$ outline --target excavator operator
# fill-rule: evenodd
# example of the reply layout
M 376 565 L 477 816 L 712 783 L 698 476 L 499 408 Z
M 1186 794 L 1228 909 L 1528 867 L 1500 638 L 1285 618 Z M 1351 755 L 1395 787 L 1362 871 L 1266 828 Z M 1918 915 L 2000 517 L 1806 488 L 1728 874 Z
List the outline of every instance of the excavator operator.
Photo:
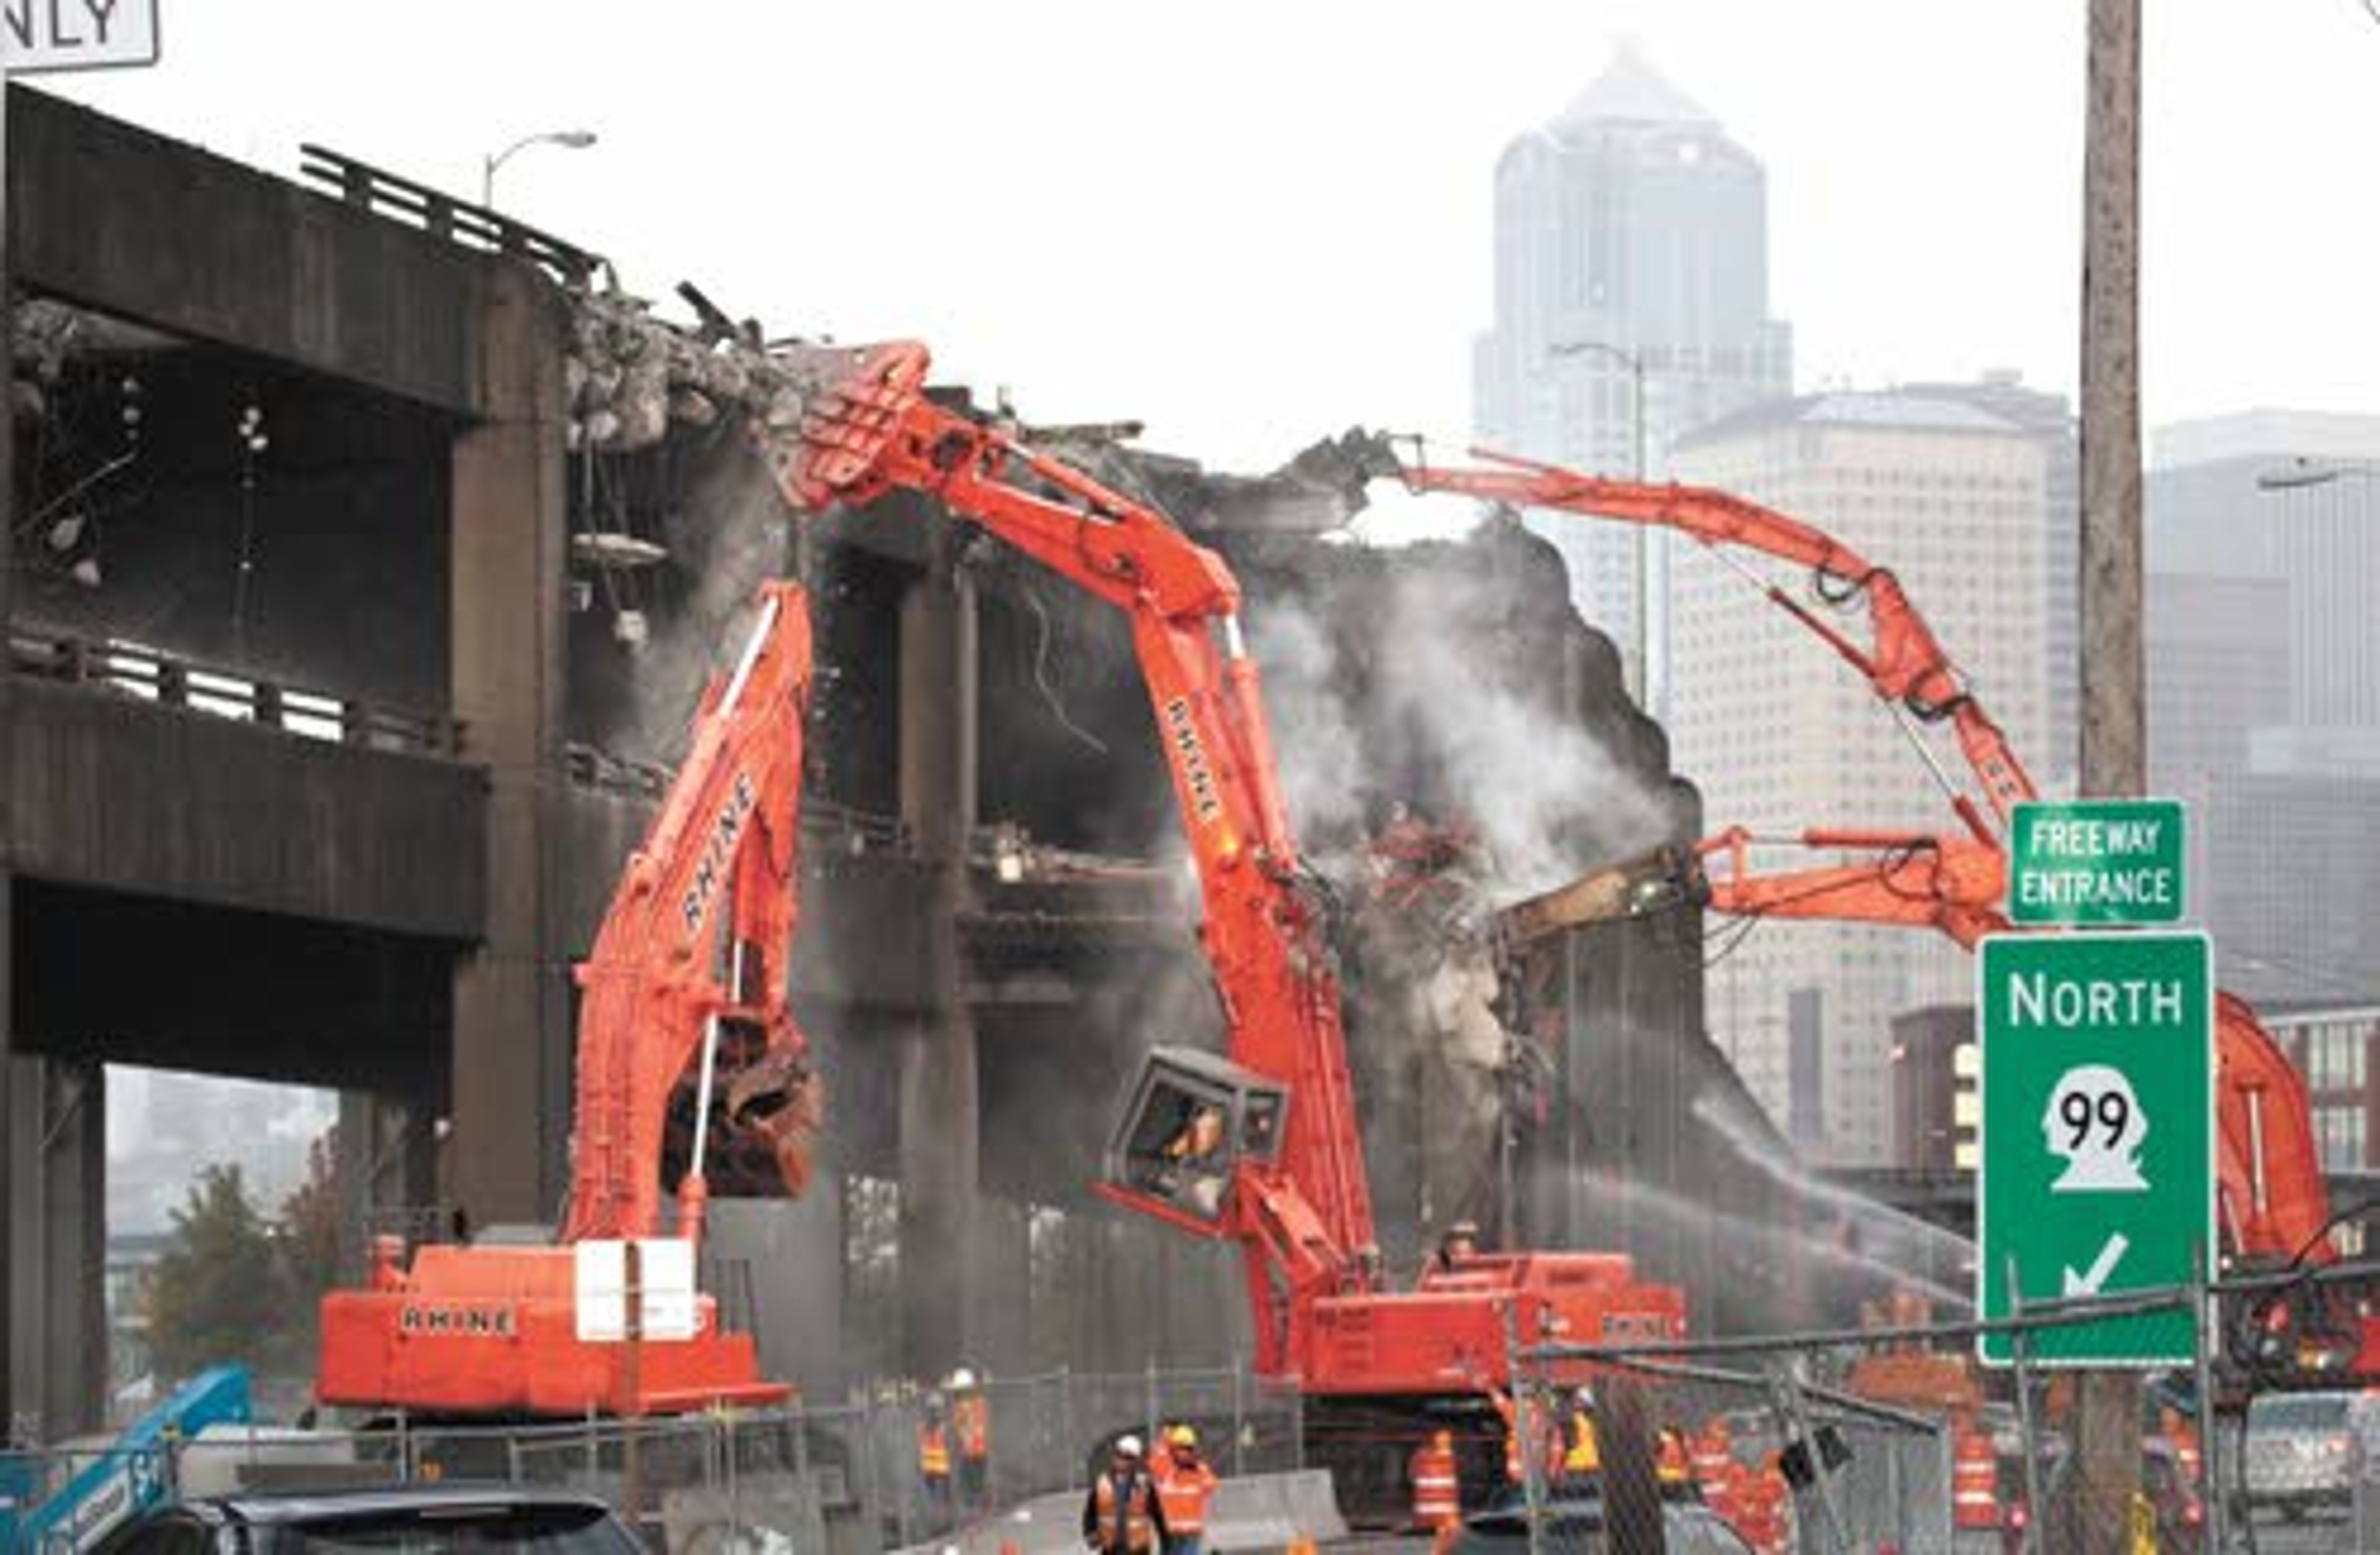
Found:
M 1225 1149 L 1226 1131 L 1222 1109 L 1208 1101 L 1192 1104 L 1183 1122 L 1161 1148 L 1148 1188 L 1211 1220 L 1220 1215 L 1222 1194 L 1228 1181 L 1230 1162 Z

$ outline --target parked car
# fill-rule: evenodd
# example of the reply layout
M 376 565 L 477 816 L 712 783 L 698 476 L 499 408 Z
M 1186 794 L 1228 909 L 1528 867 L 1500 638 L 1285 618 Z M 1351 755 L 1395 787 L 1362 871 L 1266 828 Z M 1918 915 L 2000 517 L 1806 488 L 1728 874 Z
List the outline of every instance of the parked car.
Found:
M 183 1501 L 115 1532 L 99 1547 L 101 1555 L 333 1555 L 378 1550 L 431 1551 L 500 1549 L 516 1555 L 644 1555 L 644 1547 L 602 1500 L 581 1494 L 521 1487 L 442 1483 L 332 1492 L 317 1491 L 216 1497 Z
M 2259 1393 L 2250 1403 L 2242 1443 L 2246 1510 L 2251 1513 L 2272 1509 L 2291 1522 L 2313 1513 L 2352 1510 L 2356 1475 L 2367 1453 L 2380 1452 L 2380 1396 L 2345 1391 Z
M 2184 1472 L 2173 1444 L 2159 1435 L 2143 1439 L 2142 1488 L 2155 1512 L 2157 1549 L 2167 1555 L 2194 1555 L 2205 1547 L 2205 1509 L 2197 1487 Z M 2034 1517 L 2025 1494 L 2021 1455 L 2002 1457 L 1999 1478 L 2005 1508 L 2001 1527 L 2002 1546 L 2008 1555 L 2017 1555 L 2024 1549 L 2026 1533 Z M 2041 1474 L 2043 1495 L 2054 1504 L 2063 1487 L 2072 1461 L 2062 1441 L 2046 1453 Z

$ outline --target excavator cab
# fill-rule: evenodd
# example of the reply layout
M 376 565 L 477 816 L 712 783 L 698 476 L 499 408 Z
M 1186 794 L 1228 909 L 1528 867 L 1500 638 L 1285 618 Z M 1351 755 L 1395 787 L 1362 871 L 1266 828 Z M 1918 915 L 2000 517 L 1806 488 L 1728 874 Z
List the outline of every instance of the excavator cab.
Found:
M 1105 1186 L 1111 1197 L 1138 1200 L 1209 1223 L 1220 1222 L 1233 1170 L 1242 1160 L 1269 1166 L 1279 1149 L 1288 1100 L 1286 1087 L 1204 1051 L 1160 1046 L 1149 1052 L 1138 1073 L 1108 1150 Z

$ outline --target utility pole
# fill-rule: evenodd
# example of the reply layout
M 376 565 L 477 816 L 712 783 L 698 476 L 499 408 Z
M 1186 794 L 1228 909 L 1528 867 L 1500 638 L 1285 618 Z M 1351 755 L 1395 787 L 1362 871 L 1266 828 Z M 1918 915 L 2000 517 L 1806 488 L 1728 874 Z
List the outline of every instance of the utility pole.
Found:
M 2141 0 L 2092 0 L 2089 7 L 2084 236 L 2080 377 L 2080 567 L 2081 702 L 2079 771 L 2085 797 L 2140 797 L 2145 789 L 2143 523 L 2138 346 L 2138 201 Z M 2088 1555 L 2118 1555 L 2130 1548 L 2130 1512 L 2141 1480 L 2141 1382 L 2136 1373 L 2109 1369 L 2082 1375 L 2077 1425 L 2077 1465 L 2061 1548 Z

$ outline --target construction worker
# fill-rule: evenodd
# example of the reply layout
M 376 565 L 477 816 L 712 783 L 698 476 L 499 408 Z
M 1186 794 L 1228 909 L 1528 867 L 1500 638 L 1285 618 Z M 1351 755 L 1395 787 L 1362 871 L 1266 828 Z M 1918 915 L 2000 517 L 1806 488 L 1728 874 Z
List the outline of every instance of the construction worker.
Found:
M 1125 1434 L 1115 1441 L 1109 1466 L 1098 1476 L 1086 1496 L 1082 1516 L 1082 1535 L 1087 1547 L 1104 1555 L 1150 1555 L 1166 1533 L 1162 1507 L 1143 1458 L 1143 1444 L 1136 1435 Z
M 1505 1465 L 1508 1482 L 1518 1487 L 1527 1478 L 1527 1461 L 1532 1451 L 1539 1446 L 1547 1449 L 1540 1462 L 1553 1461 L 1552 1443 L 1543 1440 L 1541 1412 L 1524 1397 L 1517 1399 L 1511 1393 L 1491 1385 L 1486 1390 L 1502 1422 Z
M 1461 1522 L 1459 1466 L 1451 1429 L 1438 1428 L 1410 1456 L 1408 1469 L 1413 1499 L 1413 1522 L 1417 1527 L 1430 1531 L 1441 1544 L 1450 1537 Z
M 1188 1425 L 1175 1425 L 1165 1435 L 1165 1449 L 1152 1464 L 1152 1475 L 1162 1516 L 1164 1555 L 1203 1555 L 1208 1506 L 1220 1482 L 1217 1475 L 1200 1455 L 1196 1432 Z
M 1202 1102 L 1163 1148 L 1159 1181 L 1160 1190 L 1185 1207 L 1209 1219 L 1218 1217 L 1230 1163 L 1225 1153 L 1225 1119 L 1220 1108 Z
M 2203 1485 L 2203 1456 L 2200 1440 L 2194 1425 L 2176 1407 L 2168 1403 L 2160 1410 L 2160 1429 L 2171 1445 L 2184 1484 L 2195 1490 Z
M 957 1447 L 959 1506 L 968 1514 L 979 1514 L 990 1511 L 990 1403 L 974 1371 L 962 1366 L 952 1376 L 951 1422 Z
M 1769 1452 L 1756 1474 L 1747 1476 L 1739 1491 L 1740 1512 L 1735 1526 L 1742 1538 L 1763 1555 L 1779 1555 L 1790 1547 L 1791 1533 L 1790 1512 L 1791 1489 L 1781 1471 L 1779 1453 Z
M 941 1394 L 931 1394 L 926 1400 L 926 1411 L 917 1431 L 917 1469 L 927 1495 L 929 1522 L 935 1527 L 945 1527 L 953 1523 L 951 1437 Z
M 1657 1478 L 1661 1498 L 1666 1500 L 1690 1500 L 1695 1499 L 1693 1461 L 1685 1431 L 1673 1425 L 1660 1427 L 1657 1438 L 1655 1460 Z
M 1475 1222 L 1463 1219 L 1452 1223 L 1442 1237 L 1438 1253 L 1439 1267 L 1443 1270 L 1451 1270 L 1477 1255 L 1478 1228 Z
M 1220 1109 L 1210 1104 L 1200 1104 L 1165 1147 L 1164 1153 L 1169 1160 L 1181 1163 L 1203 1162 L 1213 1157 L 1221 1148 L 1224 1136 L 1223 1115 Z
M 1572 1394 L 1560 1464 L 1561 1474 L 1567 1477 L 1582 1477 L 1600 1474 L 1601 1463 L 1598 1436 L 1594 1416 L 1597 1402 L 1591 1385 L 1581 1384 Z
M 1737 1463 L 1734 1456 L 1731 1432 L 1723 1415 L 1713 1415 L 1694 1439 L 1692 1447 L 1693 1474 L 1703 1499 L 1722 1520 L 1733 1520 L 1732 1501 Z

